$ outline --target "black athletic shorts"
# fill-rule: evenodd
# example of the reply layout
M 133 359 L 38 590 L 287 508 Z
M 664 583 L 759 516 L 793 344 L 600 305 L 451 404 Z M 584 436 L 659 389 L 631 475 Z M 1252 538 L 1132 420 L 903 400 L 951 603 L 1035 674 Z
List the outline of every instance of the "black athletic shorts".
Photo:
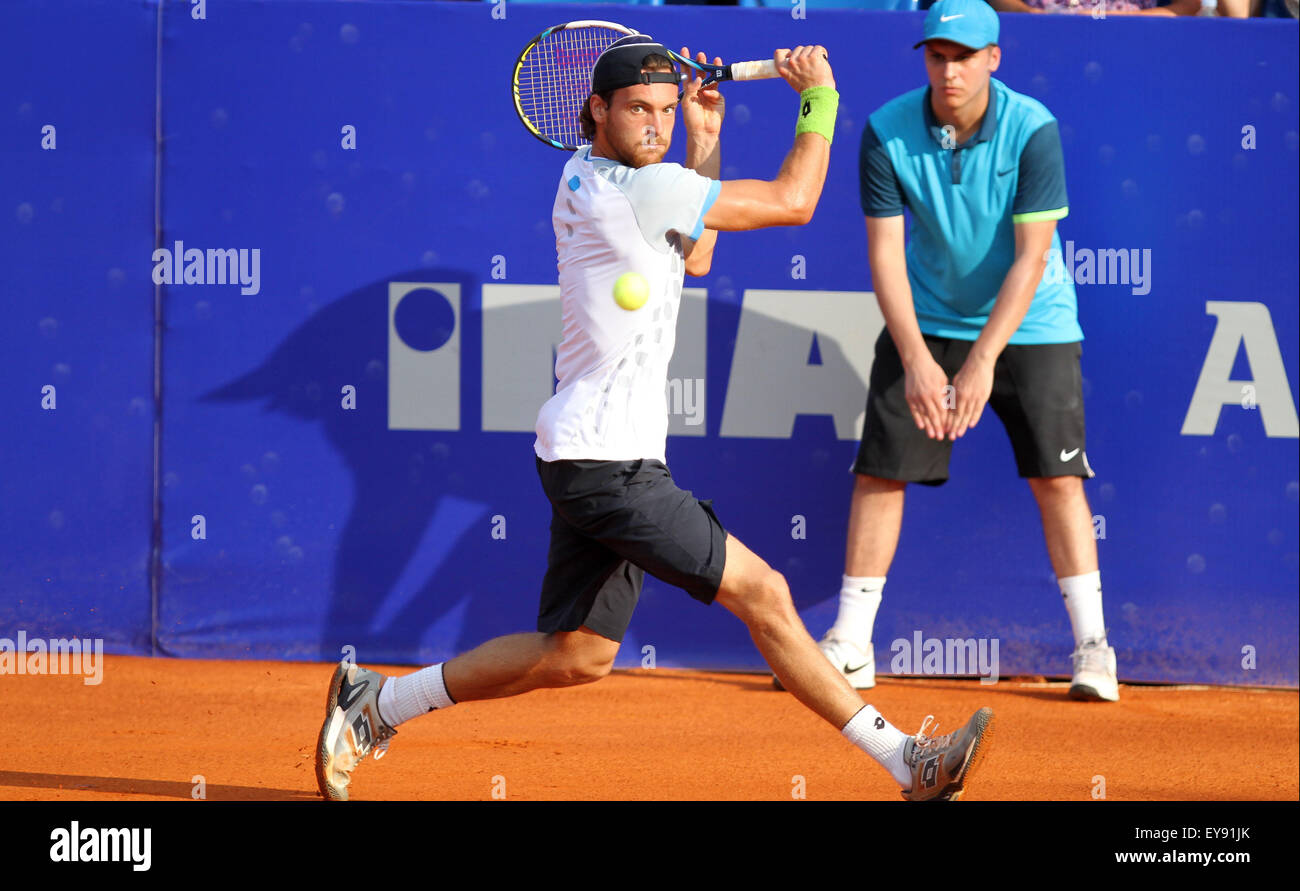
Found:
M 537 628 L 541 632 L 574 631 L 584 625 L 608 639 L 621 642 L 641 592 L 644 572 L 687 591 L 694 599 L 711 604 L 720 586 L 725 560 L 725 531 L 713 511 L 711 501 L 702 501 L 676 486 L 666 465 L 658 460 L 613 461 L 545 461 L 536 460 L 542 486 L 553 507 L 547 571 L 542 586 Z
M 1087 461 L 1080 361 L 1080 342 L 1056 344 L 1008 345 L 995 363 L 993 386 L 987 408 L 997 414 L 1008 433 L 1021 478 L 1072 476 L 1090 478 L 1094 475 Z M 877 341 L 870 381 L 862 439 L 853 472 L 880 478 L 937 485 L 947 481 L 952 441 L 931 439 L 917 427 L 905 398 L 905 374 L 894 342 L 886 327 Z M 924 335 L 929 350 L 950 380 L 958 373 L 975 342 Z

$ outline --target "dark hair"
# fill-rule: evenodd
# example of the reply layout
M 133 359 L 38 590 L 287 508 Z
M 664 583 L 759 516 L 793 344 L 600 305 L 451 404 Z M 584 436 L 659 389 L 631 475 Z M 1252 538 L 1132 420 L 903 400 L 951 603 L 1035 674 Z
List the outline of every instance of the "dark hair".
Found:
M 580 123 L 580 133 L 583 139 L 590 141 L 594 141 L 596 133 L 595 121 L 590 109 L 590 95 L 581 108 L 579 117 Z M 653 53 L 646 56 L 642 61 L 642 72 L 673 71 L 675 66 L 669 58 L 657 53 Z M 615 90 L 608 90 L 591 95 L 600 97 L 607 107 Z

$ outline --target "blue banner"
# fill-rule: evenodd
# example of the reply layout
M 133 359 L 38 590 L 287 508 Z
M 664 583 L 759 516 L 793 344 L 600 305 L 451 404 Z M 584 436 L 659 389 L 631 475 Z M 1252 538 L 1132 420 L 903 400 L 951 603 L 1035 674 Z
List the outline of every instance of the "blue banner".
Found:
M 924 13 L 716 8 L 227 1 L 196 18 L 189 3 L 146 4 L 17 4 L 24 52 L 4 58 L 8 164 L 5 301 L 19 310 L 2 338 L 12 370 L 0 440 L 9 495 L 2 566 L 0 620 L 33 634 L 99 634 L 111 650 L 184 656 L 335 659 L 351 646 L 361 662 L 430 663 L 535 622 L 551 514 L 533 468 L 533 421 L 553 387 L 553 351 L 560 329 L 551 207 L 565 155 L 536 141 L 517 122 L 505 81 L 520 48 L 543 27 L 579 17 L 613 18 L 666 42 L 738 61 L 800 42 L 827 46 L 842 97 L 826 190 L 809 226 L 721 235 L 710 276 L 687 280 L 669 386 L 669 463 L 680 486 L 713 500 L 722 524 L 785 575 L 815 636 L 835 618 L 856 447 L 874 341 L 883 323 L 871 291 L 857 181 L 857 143 L 869 112 L 926 81 L 917 42 Z M 1295 24 L 1003 15 L 1000 80 L 1044 102 L 1060 121 L 1071 210 L 1058 229 L 1079 297 L 1093 510 L 1110 635 L 1124 680 L 1297 684 L 1297 61 Z M 912 488 L 874 640 L 880 671 L 889 671 L 896 640 L 998 639 L 1001 674 L 1068 674 L 1072 641 L 1029 488 L 1018 478 L 1005 432 L 990 414 L 955 448 L 949 484 Z M 751 670 L 763 666 L 743 624 L 649 578 L 617 664 L 673 666 Z M 792 142 L 796 97 L 779 81 L 727 85 L 722 178 L 772 178 Z M 1170 74 L 1168 58 L 1215 59 L 1214 70 L 1194 81 Z M 58 23 L 70 9 L 104 21 L 72 33 Z M 42 124 L 58 126 L 58 150 L 42 150 Z M 58 409 L 41 408 L 44 384 L 57 386 Z M 154 320 L 161 334 L 155 403 Z

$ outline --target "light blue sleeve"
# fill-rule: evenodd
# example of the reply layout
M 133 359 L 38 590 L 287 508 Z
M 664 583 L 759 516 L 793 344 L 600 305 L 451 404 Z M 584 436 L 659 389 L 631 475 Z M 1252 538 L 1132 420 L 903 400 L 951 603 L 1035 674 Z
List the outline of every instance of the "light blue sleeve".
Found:
M 649 244 L 660 250 L 667 250 L 669 233 L 673 232 L 691 239 L 698 239 L 704 232 L 704 216 L 716 200 L 721 184 L 680 165 L 671 163 L 660 163 L 633 170 L 617 184 L 628 198 L 640 229 Z

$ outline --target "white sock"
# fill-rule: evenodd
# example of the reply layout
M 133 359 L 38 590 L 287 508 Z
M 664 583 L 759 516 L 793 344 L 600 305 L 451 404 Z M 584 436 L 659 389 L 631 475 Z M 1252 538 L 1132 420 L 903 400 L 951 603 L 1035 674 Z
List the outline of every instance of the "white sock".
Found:
M 910 789 L 912 785 L 911 771 L 903 760 L 903 747 L 909 736 L 894 728 L 872 705 L 866 705 L 853 716 L 841 731 L 843 735 L 869 755 L 888 771 L 903 789 Z
M 831 630 L 832 636 L 864 647 L 871 642 L 877 610 L 881 602 L 886 577 L 855 577 L 844 575 L 842 581 L 837 617 Z
M 1072 626 L 1076 647 L 1084 641 L 1090 639 L 1100 639 L 1104 641 L 1106 636 L 1102 602 L 1102 594 L 1099 570 L 1090 573 L 1057 579 Z
M 382 719 L 392 727 L 433 710 L 449 707 L 455 703 L 447 692 L 443 678 L 443 663 L 439 663 L 404 676 L 388 678 L 379 692 L 378 706 Z

